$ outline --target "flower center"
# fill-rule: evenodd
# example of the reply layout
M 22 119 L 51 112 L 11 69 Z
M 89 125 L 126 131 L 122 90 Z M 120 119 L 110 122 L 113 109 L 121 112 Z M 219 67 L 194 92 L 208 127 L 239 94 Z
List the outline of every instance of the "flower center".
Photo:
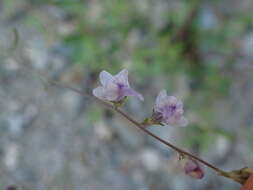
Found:
M 176 105 L 168 105 L 167 107 L 166 105 L 164 109 L 165 113 L 166 113 L 171 116 L 176 112 L 176 107 L 177 109 Z
M 117 97 L 118 100 L 123 98 L 124 97 L 124 93 L 125 85 L 121 83 L 116 83 L 118 95 L 118 99 Z
M 117 83 L 117 87 L 120 89 L 121 89 L 126 85 L 119 83 Z
M 175 112 L 176 108 L 176 105 L 171 105 L 170 104 L 169 109 L 171 112 Z

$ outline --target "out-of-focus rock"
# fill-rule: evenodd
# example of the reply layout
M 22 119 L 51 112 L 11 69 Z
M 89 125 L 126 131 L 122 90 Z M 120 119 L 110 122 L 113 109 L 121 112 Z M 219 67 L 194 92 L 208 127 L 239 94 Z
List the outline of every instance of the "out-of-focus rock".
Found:
M 64 92 L 61 97 L 62 98 L 63 106 L 65 107 L 66 111 L 70 111 L 75 113 L 78 109 L 81 101 L 81 95 L 77 93 L 70 90 L 68 90 Z
M 111 140 L 113 135 L 112 132 L 111 128 L 107 126 L 105 122 L 101 121 L 100 121 L 96 123 L 94 123 L 94 127 L 95 133 L 98 139 L 105 141 L 109 141 Z
M 217 153 L 219 157 L 225 156 L 225 155 L 230 147 L 231 143 L 227 138 L 223 136 L 219 136 L 216 140 L 216 146 L 215 146 Z
M 5 60 L 5 64 L 3 65 L 3 69 L 5 69 L 5 71 L 9 73 L 16 72 L 19 70 L 21 65 L 14 59 L 13 58 L 9 58 Z
M 213 10 L 206 6 L 207 7 L 203 7 L 203 9 L 201 11 L 200 20 L 200 24 L 201 28 L 205 30 L 212 29 L 213 29 L 218 26 L 218 19 Z
M 34 68 L 41 70 L 45 70 L 48 66 L 49 64 L 49 60 L 47 48 L 45 43 L 44 39 L 41 38 L 43 37 L 33 37 L 36 39 L 31 39 L 28 43 L 27 41 L 27 45 L 25 49 L 25 54 L 26 56 L 30 61 Z
M 118 135 L 120 141 L 126 145 L 132 148 L 137 148 L 141 146 L 143 144 L 144 140 L 144 136 L 142 132 L 137 129 L 133 126 L 131 126 L 132 124 L 121 117 L 114 117 L 111 124 L 114 130 L 115 130 L 115 134 Z M 108 124 L 110 124 L 109 122 Z
M 14 143 L 10 143 L 12 144 L 8 144 L 5 149 L 4 158 L 3 160 L 6 167 L 7 168 L 10 170 L 15 170 L 17 167 L 20 153 L 20 149 L 18 145 Z
M 161 165 L 161 160 L 159 156 L 159 153 L 157 151 L 150 149 L 146 149 L 142 151 L 140 155 L 140 159 L 142 164 L 147 170 L 151 172 L 158 171 L 160 169 Z
M 242 50 L 248 57 L 253 58 L 253 31 L 250 31 L 244 38 L 242 41 Z

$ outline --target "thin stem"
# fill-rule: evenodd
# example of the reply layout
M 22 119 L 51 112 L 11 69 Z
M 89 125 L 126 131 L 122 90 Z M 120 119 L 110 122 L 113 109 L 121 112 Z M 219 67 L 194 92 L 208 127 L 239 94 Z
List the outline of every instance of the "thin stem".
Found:
M 151 136 L 167 146 L 171 148 L 177 152 L 181 154 L 186 155 L 200 162 L 210 168 L 214 170 L 219 173 L 223 172 L 222 170 L 205 161 L 198 157 L 194 155 L 179 148 L 172 144 L 167 141 L 166 141 L 154 134 L 148 130 L 141 124 L 130 117 L 125 113 L 121 110 L 119 109 L 115 109 L 115 110 L 128 120 L 134 124 L 137 127 L 150 136 Z
M 100 99 L 94 96 L 84 92 L 81 90 L 59 82 L 52 80 L 48 79 L 48 77 L 41 73 L 36 72 L 38 73 L 37 74 L 48 82 L 49 84 L 64 88 L 71 90 L 81 95 L 86 97 L 95 99 L 98 102 L 102 104 L 108 108 L 115 111 L 129 121 L 134 124 L 134 126 L 138 128 L 144 132 L 148 135 L 158 140 L 158 141 L 174 150 L 180 154 L 189 156 L 189 157 L 194 159 L 198 161 L 217 172 L 217 173 L 222 174 L 226 173 L 226 172 L 216 167 L 209 163 L 194 155 L 179 148 L 172 144 L 167 141 L 164 140 L 151 132 L 145 128 L 145 126 L 132 118 L 120 109 L 116 107 L 115 107 L 111 104 Z M 31 70 L 31 69 L 27 67 L 27 69 Z
M 29 66 L 25 65 L 23 66 L 32 73 L 37 73 L 36 77 L 37 76 L 38 76 L 49 84 L 71 90 L 81 95 L 86 97 L 95 99 L 98 103 L 102 104 L 106 107 L 117 112 L 118 113 L 122 116 L 129 121 L 134 124 L 134 126 L 138 128 L 144 132 L 148 135 L 154 138 L 163 144 L 167 146 L 182 155 L 186 155 L 191 158 L 200 162 L 211 169 L 215 171 L 219 175 L 233 180 L 240 183 L 242 182 L 238 181 L 238 176 L 234 176 L 233 172 L 226 172 L 218 168 L 196 156 L 179 148 L 176 146 L 164 140 L 146 129 L 145 125 L 135 120 L 128 115 L 120 109 L 116 107 L 112 104 L 104 101 L 92 95 L 81 90 L 59 82 L 54 80 L 49 79 L 49 77 L 42 73 L 30 68 Z
M 169 147 L 174 150 L 180 154 L 186 155 L 193 159 L 197 160 L 198 161 L 217 172 L 220 174 L 221 173 L 225 173 L 222 170 L 205 161 L 198 157 L 190 153 L 185 151 L 166 141 L 154 134 L 145 128 L 145 126 L 140 123 L 132 118 L 120 109 L 116 107 L 115 107 L 111 104 L 104 101 L 96 97 L 86 93 L 80 90 L 63 84 L 55 81 L 49 81 L 50 84 L 58 86 L 69 89 L 71 90 L 87 97 L 90 97 L 94 99 L 98 102 L 111 109 L 115 111 L 129 121 L 134 124 L 134 126 L 138 128 L 150 136 L 161 142 L 163 144 Z

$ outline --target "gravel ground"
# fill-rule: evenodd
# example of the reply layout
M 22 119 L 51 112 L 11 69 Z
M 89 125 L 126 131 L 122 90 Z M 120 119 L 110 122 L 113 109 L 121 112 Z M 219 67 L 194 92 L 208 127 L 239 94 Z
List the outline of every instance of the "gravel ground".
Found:
M 60 40 L 54 32 L 59 31 L 66 32 L 72 28 L 62 21 L 60 14 L 55 7 L 40 7 L 37 14 L 41 16 L 41 11 L 46 11 L 43 15 L 46 24 L 55 23 L 45 34 L 31 27 L 25 27 L 19 19 L 0 23 L 0 46 L 1 50 L 0 71 L 0 105 L 1 109 L 0 118 L 0 189 L 4 189 L 7 185 L 16 184 L 24 189 L 53 190 L 100 190 L 104 189 L 117 190 L 184 190 L 188 189 L 201 190 L 210 190 L 214 189 L 231 190 L 240 189 L 238 185 L 226 179 L 218 177 L 211 171 L 207 169 L 205 180 L 193 180 L 185 175 L 176 165 L 175 154 L 162 145 L 131 126 L 127 121 L 98 105 L 92 101 L 70 90 L 48 85 L 44 80 L 40 78 L 38 72 L 43 73 L 50 78 L 84 89 L 93 87 L 97 84 L 82 68 L 69 62 L 63 47 L 60 47 Z M 221 135 L 208 152 L 200 153 L 202 157 L 223 168 L 229 170 L 253 165 L 253 155 L 251 146 L 244 140 L 252 129 L 245 126 L 252 126 L 253 104 L 253 67 L 252 63 L 253 31 L 249 31 L 240 42 L 243 58 L 238 57 L 237 69 L 233 73 L 234 77 L 230 95 L 224 100 L 218 100 L 215 105 L 217 122 L 222 128 L 230 131 L 237 137 L 233 144 Z M 163 138 L 177 144 L 183 138 L 180 129 L 158 127 L 151 130 Z M 148 107 L 131 98 L 126 110 L 139 118 L 145 117 L 142 109 Z M 18 31 L 19 41 L 15 50 L 9 51 L 15 38 L 14 26 Z M 91 114 L 97 110 L 100 114 L 96 117 Z M 157 6 L 154 12 L 158 12 L 162 7 Z M 244 6 L 251 3 L 245 0 Z M 213 18 L 207 15 L 207 19 Z M 237 10 L 239 5 L 235 5 Z M 211 20 L 211 24 L 216 22 Z M 158 28 L 160 23 L 156 23 Z

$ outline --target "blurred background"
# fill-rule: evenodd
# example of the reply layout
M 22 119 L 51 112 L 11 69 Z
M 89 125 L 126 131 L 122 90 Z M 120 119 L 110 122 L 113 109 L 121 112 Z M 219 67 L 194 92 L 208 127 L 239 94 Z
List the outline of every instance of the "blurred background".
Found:
M 127 68 L 130 74 L 129 79 L 132 87 L 144 95 L 145 104 L 131 97 L 123 109 L 140 121 L 150 115 L 155 98 L 160 90 L 166 88 L 169 94 L 181 98 L 185 103 L 186 116 L 190 122 L 188 128 L 164 127 L 153 126 L 150 130 L 161 137 L 197 155 L 224 170 L 230 170 L 253 166 L 253 20 L 253 1 L 249 0 L 131 0 L 0 0 L 0 174 L 0 189 L 4 189 L 7 185 L 14 184 L 25 190 L 186 190 L 239 190 L 240 185 L 219 176 L 209 169 L 205 167 L 205 179 L 195 180 L 185 175 L 177 165 L 175 152 L 142 133 L 121 117 L 93 101 L 67 89 L 51 86 L 47 82 L 40 74 L 88 92 L 98 85 L 98 74 L 102 69 L 115 74 L 123 68 Z

